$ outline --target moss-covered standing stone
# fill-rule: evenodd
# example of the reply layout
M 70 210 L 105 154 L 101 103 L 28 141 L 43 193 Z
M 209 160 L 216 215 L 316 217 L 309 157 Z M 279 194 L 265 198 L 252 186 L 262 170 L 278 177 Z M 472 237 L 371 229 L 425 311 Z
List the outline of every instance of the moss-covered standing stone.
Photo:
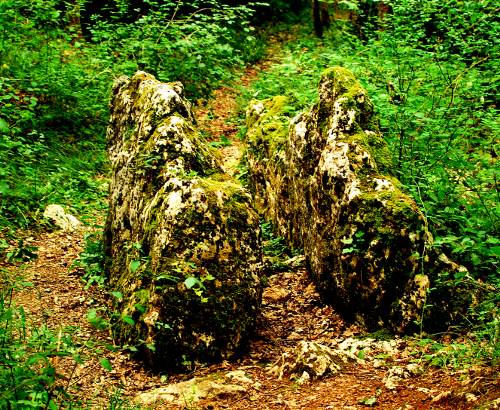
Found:
M 424 217 L 413 200 L 403 192 L 399 182 L 390 174 L 391 156 L 380 132 L 371 101 L 352 73 L 340 66 L 324 71 L 319 84 L 319 101 L 312 109 L 293 118 L 288 127 L 287 120 L 276 110 L 281 97 L 261 102 L 253 101 L 247 113 L 248 131 L 247 138 L 251 184 L 266 216 L 277 224 L 281 235 L 288 238 L 290 243 L 303 247 L 308 265 L 319 290 L 345 316 L 358 321 L 373 329 L 382 325 L 403 332 L 420 320 L 430 283 L 424 264 L 431 241 Z
M 122 77 L 115 82 L 111 104 L 111 117 L 107 135 L 109 154 L 113 171 L 110 192 L 110 207 L 105 229 L 106 252 L 108 259 L 107 271 L 111 287 L 121 295 L 115 306 L 118 318 L 114 328 L 121 342 L 136 346 L 154 367 L 165 369 L 227 358 L 242 349 L 253 329 L 261 297 L 261 261 L 259 220 L 250 203 L 250 196 L 239 184 L 223 173 L 216 157 L 194 128 L 190 104 L 183 98 L 181 83 L 163 84 L 144 72 L 137 72 L 132 78 Z

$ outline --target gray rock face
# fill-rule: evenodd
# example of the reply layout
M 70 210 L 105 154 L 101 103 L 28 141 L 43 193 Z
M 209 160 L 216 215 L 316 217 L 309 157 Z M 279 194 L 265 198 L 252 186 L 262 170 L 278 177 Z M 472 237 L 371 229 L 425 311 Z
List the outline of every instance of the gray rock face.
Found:
M 44 211 L 43 217 L 50 221 L 56 226 L 65 231 L 72 232 L 78 229 L 81 223 L 77 218 L 70 214 L 65 212 L 63 206 L 55 204 L 49 204 Z
M 260 270 L 261 266 L 260 237 L 258 219 L 250 204 L 250 197 L 240 185 L 223 173 L 216 157 L 194 128 L 190 105 L 182 96 L 182 84 L 163 84 L 144 72 L 138 72 L 132 78 L 122 77 L 114 84 L 110 121 L 107 136 L 113 173 L 110 189 L 110 207 L 105 229 L 106 253 L 109 261 L 107 269 L 111 286 L 117 293 L 116 309 L 119 316 L 115 325 L 117 335 L 122 342 L 135 346 L 156 368 L 187 367 L 196 362 L 207 362 L 228 357 L 241 349 L 254 327 L 261 296 Z
M 251 189 L 258 199 L 261 211 L 276 225 L 279 232 L 293 245 L 303 247 L 308 266 L 319 290 L 345 316 L 359 321 L 373 329 L 383 325 L 402 332 L 420 319 L 429 284 L 428 273 L 422 270 L 431 241 L 425 219 L 414 201 L 403 192 L 399 182 L 390 175 L 391 160 L 388 149 L 378 129 L 378 120 L 373 114 L 373 106 L 365 91 L 347 69 L 336 67 L 323 72 L 319 88 L 319 101 L 310 111 L 303 113 L 289 121 L 282 107 L 287 106 L 282 97 L 262 102 L 252 102 L 247 114 L 248 133 L 247 138 Z

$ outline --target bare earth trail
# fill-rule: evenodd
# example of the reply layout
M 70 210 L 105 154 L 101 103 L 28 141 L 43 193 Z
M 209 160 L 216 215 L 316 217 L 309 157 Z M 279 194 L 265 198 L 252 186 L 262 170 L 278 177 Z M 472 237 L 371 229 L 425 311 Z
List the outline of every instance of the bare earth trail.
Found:
M 138 395 L 153 389 L 197 377 L 237 386 L 234 390 L 217 391 L 214 387 L 206 398 L 195 401 L 196 391 L 184 395 L 176 401 L 152 404 L 150 408 L 179 410 L 184 409 L 299 409 L 309 410 L 330 409 L 364 409 L 372 406 L 381 409 L 451 409 L 500 408 L 500 401 L 481 408 L 482 403 L 490 403 L 500 397 L 500 381 L 494 369 L 482 368 L 454 371 L 418 365 L 418 370 L 391 381 L 387 377 L 394 367 L 404 369 L 418 357 L 408 343 L 401 339 L 377 343 L 356 353 L 360 360 L 349 363 L 341 372 L 301 384 L 285 375 L 281 379 L 269 371 L 271 365 L 302 341 L 310 341 L 336 347 L 348 340 L 355 344 L 363 330 L 344 323 L 331 307 L 322 303 L 300 261 L 287 271 L 270 275 L 263 297 L 262 310 L 255 336 L 251 342 L 247 354 L 235 360 L 198 369 L 187 375 L 165 375 L 151 374 L 118 349 L 111 351 L 103 346 L 114 344 L 108 331 L 99 331 L 89 325 L 87 315 L 90 309 L 106 309 L 104 290 L 93 287 L 86 289 L 79 274 L 70 268 L 82 250 L 84 233 L 92 228 L 83 228 L 75 233 L 60 232 L 44 233 L 30 243 L 38 248 L 38 258 L 28 264 L 24 274 L 33 285 L 17 292 L 15 296 L 16 303 L 23 306 L 37 325 L 44 323 L 58 335 L 59 329 L 75 328 L 74 338 L 84 354 L 84 364 L 76 364 L 70 359 L 53 359 L 63 387 L 89 404 L 89 408 L 111 408 L 108 403 L 113 396 L 133 402 Z M 223 134 L 232 144 L 220 148 L 225 168 L 232 174 L 242 155 L 243 144 L 237 136 L 238 126 L 231 121 L 237 114 L 236 99 L 238 92 L 235 88 L 224 87 L 216 91 L 208 106 L 196 111 L 200 128 L 218 140 Z M 273 61 L 268 60 L 245 71 L 240 82 L 245 87 Z M 110 361 L 113 370 L 106 370 L 99 362 L 104 356 Z M 91 354 L 99 347 L 101 354 Z

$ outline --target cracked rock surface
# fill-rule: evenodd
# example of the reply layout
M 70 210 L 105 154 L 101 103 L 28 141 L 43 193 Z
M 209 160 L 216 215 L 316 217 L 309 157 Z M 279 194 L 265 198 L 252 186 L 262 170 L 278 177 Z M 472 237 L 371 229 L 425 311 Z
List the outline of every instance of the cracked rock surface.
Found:
M 118 315 L 115 326 L 118 339 L 123 343 L 138 347 L 139 355 L 155 368 L 185 367 L 230 357 L 243 348 L 255 325 L 255 320 L 261 297 L 260 271 L 261 261 L 259 220 L 250 203 L 250 197 L 240 184 L 223 172 L 219 160 L 194 127 L 190 104 L 183 96 L 182 84 L 178 83 L 163 84 L 144 72 L 137 72 L 132 78 L 122 77 L 115 82 L 111 104 L 111 117 L 107 135 L 112 174 L 110 189 L 110 207 L 105 229 L 106 253 L 108 260 L 107 273 L 117 298 L 115 306 Z
M 252 101 L 247 111 L 247 141 L 250 187 L 259 211 L 275 225 L 277 233 L 286 238 L 292 246 L 303 248 L 307 266 L 319 291 L 325 300 L 330 303 L 348 320 L 354 320 L 372 330 L 385 326 L 397 332 L 411 331 L 422 318 L 422 312 L 432 280 L 442 267 L 430 253 L 432 238 L 428 231 L 425 218 L 413 199 L 405 193 L 400 183 L 391 173 L 391 156 L 381 133 L 372 102 L 353 74 L 343 67 L 335 67 L 324 71 L 319 84 L 319 101 L 309 110 L 290 119 L 287 97 L 277 97 L 263 101 Z M 444 326 L 459 308 L 439 302 L 441 319 L 433 322 Z M 460 303 L 462 308 L 468 304 L 464 298 Z

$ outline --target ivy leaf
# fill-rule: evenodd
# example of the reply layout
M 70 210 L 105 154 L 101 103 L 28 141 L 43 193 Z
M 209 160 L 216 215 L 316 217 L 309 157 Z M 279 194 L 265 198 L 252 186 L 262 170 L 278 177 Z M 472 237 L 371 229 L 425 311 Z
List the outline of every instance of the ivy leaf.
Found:
M 135 325 L 135 321 L 132 319 L 133 318 L 127 315 L 123 315 L 125 316 L 122 316 L 122 321 L 132 326 Z
M 140 267 L 141 263 L 139 260 L 132 260 L 129 265 L 129 270 L 130 268 L 131 273 L 135 273 L 138 269 Z
M 101 365 L 104 369 L 108 371 L 112 371 L 112 367 L 111 364 L 108 359 L 104 358 L 100 358 L 99 361 Z
M 186 288 L 190 289 L 194 287 L 194 286 L 199 284 L 199 280 L 197 278 L 193 277 L 187 277 L 189 278 L 185 279 L 184 283 L 186 287 Z

